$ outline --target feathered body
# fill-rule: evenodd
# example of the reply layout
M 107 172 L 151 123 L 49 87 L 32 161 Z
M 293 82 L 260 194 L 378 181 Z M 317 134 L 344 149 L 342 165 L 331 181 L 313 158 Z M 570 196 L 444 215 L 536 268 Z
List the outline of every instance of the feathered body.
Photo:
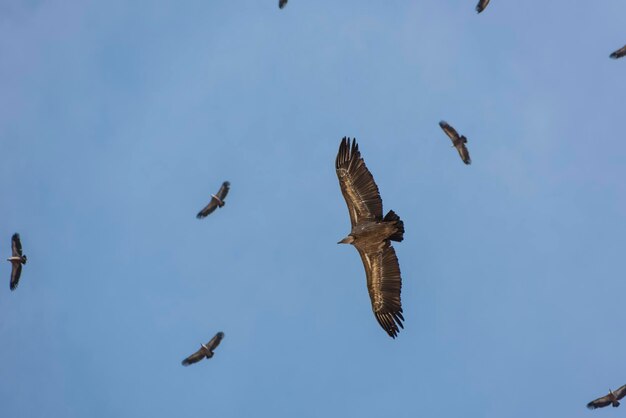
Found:
M 22 265 L 26 264 L 27 260 L 27 256 L 22 254 L 22 247 L 20 237 L 18 233 L 14 233 L 11 240 L 12 252 L 12 256 L 7 259 L 12 265 L 12 269 L 10 281 L 10 290 L 15 290 L 18 286 L 21 275 Z
M 392 339 L 396 337 L 404 321 L 401 304 L 401 277 L 398 260 L 390 241 L 402 241 L 404 232 L 403 221 L 391 210 L 383 217 L 382 201 L 377 186 L 360 153 L 356 141 L 343 137 L 336 159 L 335 167 L 341 190 L 349 210 L 351 222 L 351 233 L 339 242 L 354 245 L 361 257 L 366 273 L 368 291 L 375 317 L 381 326 Z
M 225 204 L 225 198 L 229 191 L 230 187 L 230 183 L 226 180 L 215 195 L 211 195 L 212 197 L 210 201 L 196 216 L 199 220 L 209 215 L 219 207 L 223 207 Z
M 471 159 L 466 145 L 468 141 L 466 137 L 458 134 L 458 132 L 450 125 L 445 121 L 440 121 L 439 124 L 441 128 L 451 140 L 453 145 L 456 149 L 462 161 L 467 165 L 471 165 Z
M 213 357 L 214 351 L 219 345 L 224 337 L 224 332 L 219 332 L 206 344 L 201 344 L 201 348 L 197 351 L 182 361 L 182 366 L 187 366 L 198 362 L 206 358 L 208 359 Z
M 602 408 L 610 405 L 613 407 L 618 407 L 620 404 L 619 400 L 621 400 L 626 394 L 626 385 L 623 385 L 615 391 L 609 390 L 609 394 L 602 397 L 596 399 L 592 401 L 587 404 L 587 408 L 592 409 Z

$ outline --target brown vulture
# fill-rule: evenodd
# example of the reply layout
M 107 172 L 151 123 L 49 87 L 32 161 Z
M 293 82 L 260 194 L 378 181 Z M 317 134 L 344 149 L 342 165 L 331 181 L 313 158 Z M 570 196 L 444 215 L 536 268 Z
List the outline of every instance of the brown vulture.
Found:
M 279 0 L 279 8 L 282 9 L 283 9 L 288 2 L 288 0 Z
M 459 136 L 456 130 L 452 127 L 445 121 L 440 121 L 439 124 L 442 129 L 452 141 L 453 145 L 457 150 L 463 162 L 467 165 L 471 164 L 471 161 L 469 153 L 465 144 L 468 142 L 466 136 Z
M 216 195 L 211 194 L 212 198 L 208 204 L 195 216 L 199 219 L 201 219 L 207 216 L 213 212 L 217 207 L 223 207 L 225 204 L 224 200 L 228 193 L 229 192 L 230 184 L 228 181 L 224 181 Z
M 182 361 L 182 366 L 187 366 L 196 363 L 205 358 L 209 358 L 213 357 L 215 348 L 219 345 L 224 336 L 224 332 L 219 332 L 206 344 L 201 344 L 201 348 L 197 351 Z
M 626 56 L 626 45 L 623 47 L 613 52 L 610 56 L 610 58 L 617 59 Z
M 592 401 L 587 404 L 587 408 L 592 409 L 602 408 L 611 405 L 614 407 L 618 407 L 620 404 L 619 400 L 623 398 L 626 394 L 626 384 L 617 389 L 614 393 L 610 388 L 609 390 L 609 394 L 600 398 L 596 399 Z
M 338 243 L 343 244 L 351 244 L 355 246 L 361 257 L 365 269 L 368 290 L 374 314 L 379 324 L 392 338 L 396 337 L 404 321 L 401 304 L 401 275 L 398 260 L 390 241 L 402 242 L 405 227 L 397 214 L 390 210 L 383 218 L 382 200 L 378 188 L 359 151 L 357 142 L 344 137 L 340 145 L 335 164 L 341 190 L 348 207 L 351 223 L 351 233 Z
M 487 6 L 489 4 L 490 0 L 479 0 L 478 5 L 477 3 L 476 9 L 477 13 L 481 13 Z
M 22 254 L 22 248 L 19 233 L 14 233 L 11 240 L 12 246 L 12 256 L 7 259 L 12 265 L 12 269 L 10 283 L 10 290 L 15 290 L 19 282 L 20 276 L 21 276 L 22 264 L 26 264 L 27 260 L 27 256 Z

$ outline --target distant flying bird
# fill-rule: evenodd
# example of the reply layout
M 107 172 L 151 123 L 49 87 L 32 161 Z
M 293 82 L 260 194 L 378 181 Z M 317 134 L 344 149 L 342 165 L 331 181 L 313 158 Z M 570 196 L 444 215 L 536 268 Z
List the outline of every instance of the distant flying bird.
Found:
M 611 405 L 614 407 L 618 407 L 620 404 L 619 400 L 623 398 L 626 394 L 626 385 L 623 385 L 618 389 L 614 392 L 609 389 L 609 394 L 603 397 L 596 399 L 592 401 L 587 404 L 587 408 L 592 409 L 602 408 Z
M 197 351 L 182 361 L 182 366 L 187 366 L 196 363 L 205 358 L 211 358 L 214 354 L 213 350 L 217 348 L 224 336 L 224 332 L 219 332 L 206 344 L 201 344 L 201 348 Z
M 620 49 L 617 50 L 610 55 L 610 58 L 617 59 L 626 56 L 626 45 Z
M 279 0 L 279 8 L 281 9 L 285 7 L 285 6 L 288 2 L 288 0 Z
M 12 263 L 12 268 L 10 284 L 10 290 L 14 291 L 19 282 L 20 276 L 21 276 L 22 264 L 26 264 L 27 260 L 27 256 L 22 254 L 22 248 L 19 233 L 14 233 L 11 240 L 12 244 L 12 256 L 6 260 Z
M 477 13 L 481 13 L 487 6 L 489 4 L 490 0 L 479 0 L 478 5 L 477 3 L 476 9 Z
M 211 200 L 196 216 L 199 220 L 207 216 L 213 212 L 217 207 L 223 207 L 225 203 L 224 200 L 228 193 L 229 192 L 230 184 L 228 181 L 224 181 L 216 195 L 211 194 L 212 198 Z
M 452 141 L 453 145 L 457 150 L 463 162 L 467 165 L 471 164 L 471 161 L 469 153 L 465 144 L 468 142 L 466 136 L 459 136 L 456 130 L 452 127 L 445 121 L 440 121 L 439 125 Z
M 343 137 L 336 159 L 336 171 L 342 193 L 347 204 L 351 221 L 351 233 L 338 243 L 343 244 L 352 244 L 358 250 L 365 268 L 368 289 L 374 314 L 379 324 L 392 338 L 396 337 L 404 321 L 401 304 L 401 275 L 398 260 L 394 249 L 391 245 L 390 240 L 399 242 L 403 241 L 404 226 L 398 215 L 391 210 L 383 217 L 382 201 L 378 188 L 359 151 L 357 141 Z

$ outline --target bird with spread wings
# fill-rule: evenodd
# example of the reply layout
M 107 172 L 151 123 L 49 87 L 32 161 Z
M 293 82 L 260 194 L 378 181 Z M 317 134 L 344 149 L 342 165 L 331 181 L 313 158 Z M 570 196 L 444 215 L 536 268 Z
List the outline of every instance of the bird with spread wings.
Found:
M 212 358 L 214 354 L 214 350 L 218 347 L 221 341 L 224 337 L 224 332 L 219 332 L 206 344 L 202 344 L 200 349 L 183 360 L 182 363 L 183 366 L 187 366 L 198 362 L 205 358 Z
M 12 269 L 10 281 L 10 290 L 15 290 L 18 285 L 20 278 L 23 264 L 26 264 L 27 260 L 27 256 L 22 254 L 22 247 L 20 237 L 18 233 L 14 233 L 11 240 L 12 248 L 12 256 L 7 259 L 12 265 Z
M 471 160 L 468 149 L 465 144 L 468 142 L 466 137 L 459 135 L 457 131 L 445 121 L 440 121 L 439 124 L 441 128 L 451 140 L 453 145 L 457 150 L 462 161 L 467 165 L 471 164 Z
M 224 200 L 228 193 L 230 188 L 230 184 L 228 181 L 224 181 L 217 194 L 213 195 L 210 201 L 196 216 L 198 219 L 202 219 L 212 213 L 218 207 L 222 208 L 225 204 Z
M 599 398 L 592 401 L 587 404 L 587 408 L 592 409 L 602 408 L 611 405 L 614 407 L 618 407 L 620 404 L 619 400 L 621 400 L 626 394 L 626 385 L 623 385 L 614 392 L 609 389 L 609 394 L 605 396 Z
M 348 208 L 351 221 L 351 233 L 340 242 L 354 245 L 361 257 L 365 270 L 368 290 L 374 314 L 379 324 L 392 338 L 396 337 L 404 321 L 401 303 L 401 276 L 398 259 L 390 241 L 403 241 L 404 226 L 398 215 L 391 210 L 383 217 L 382 201 L 378 188 L 359 151 L 356 141 L 344 137 L 339 148 L 335 165 L 340 187 Z

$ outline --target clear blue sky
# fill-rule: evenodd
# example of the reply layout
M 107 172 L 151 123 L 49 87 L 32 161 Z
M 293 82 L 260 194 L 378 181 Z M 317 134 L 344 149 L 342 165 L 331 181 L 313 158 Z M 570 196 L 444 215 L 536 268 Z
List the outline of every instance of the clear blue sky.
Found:
M 12 232 L 20 232 L 28 259 L 18 291 L 9 292 L 10 264 L 0 264 L 0 416 L 5 417 L 364 417 L 587 417 L 586 402 L 626 382 L 626 334 L 622 326 L 626 292 L 624 269 L 626 191 L 624 167 L 626 60 L 612 61 L 607 55 L 626 43 L 626 2 L 619 0 L 598 2 L 493 0 L 483 15 L 474 14 L 475 1 L 292 1 L 280 12 L 275 0 L 209 1 L 83 1 L 1 0 L 0 5 L 0 175 L 4 185 L 0 208 L 0 253 L 6 259 Z M 362 263 L 355 249 L 335 243 L 349 232 L 349 217 L 334 173 L 334 159 L 342 136 L 355 136 L 381 191 L 385 210 L 394 209 L 406 223 L 405 241 L 395 245 L 403 275 L 404 332 L 390 340 L 372 316 Z M 437 124 L 443 118 L 468 137 L 473 164 L 465 167 Z M 179 362 L 220 330 L 226 335 L 214 358 L 187 369 Z M 201 222 L 194 216 L 225 179 L 233 185 L 225 207 Z

